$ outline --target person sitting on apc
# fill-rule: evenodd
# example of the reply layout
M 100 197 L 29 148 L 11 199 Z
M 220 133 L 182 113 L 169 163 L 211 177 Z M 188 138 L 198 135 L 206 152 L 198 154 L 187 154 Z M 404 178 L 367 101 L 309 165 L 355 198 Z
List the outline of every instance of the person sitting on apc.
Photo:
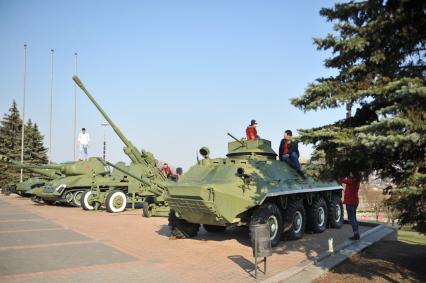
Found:
M 292 167 L 298 171 L 300 171 L 301 166 L 300 165 L 299 158 L 300 154 L 298 148 L 298 144 L 294 142 L 292 142 L 292 131 L 287 129 L 284 133 L 284 137 L 281 141 L 279 149 L 279 159 L 286 162 Z

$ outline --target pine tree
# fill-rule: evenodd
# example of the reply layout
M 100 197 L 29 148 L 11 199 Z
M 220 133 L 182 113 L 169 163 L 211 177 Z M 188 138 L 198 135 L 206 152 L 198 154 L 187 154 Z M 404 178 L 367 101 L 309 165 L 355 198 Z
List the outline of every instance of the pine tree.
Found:
M 332 56 L 325 61 L 325 67 L 338 70 L 338 75 L 319 79 L 315 82 L 308 85 L 303 96 L 291 100 L 292 104 L 305 111 L 335 108 L 346 105 L 348 115 L 335 123 L 312 129 L 300 130 L 300 140 L 305 143 L 312 143 L 318 152 L 323 152 L 327 167 L 335 177 L 346 176 L 350 171 L 360 173 L 365 177 L 374 173 L 385 179 L 391 179 L 394 185 L 391 204 L 400 211 L 399 218 L 400 224 L 411 224 L 417 231 L 426 232 L 426 137 L 426 1 L 369 0 L 360 2 L 353 1 L 321 9 L 320 14 L 334 23 L 334 32 L 323 38 L 313 39 L 319 50 L 332 50 Z M 355 106 L 355 115 L 349 115 Z
M 45 164 L 48 162 L 46 153 L 47 151 L 43 144 L 43 135 L 39 132 L 38 127 L 36 123 L 32 124 L 30 119 L 26 125 L 26 129 L 27 133 L 24 140 L 25 146 L 25 151 L 24 156 L 33 164 Z
M 0 125 L 0 153 L 14 160 L 20 161 L 21 151 L 21 138 L 22 122 L 16 102 L 14 101 L 9 109 L 9 113 L 4 115 Z M 43 144 L 43 137 L 39 131 L 37 124 L 33 124 L 30 119 L 25 126 L 24 149 L 24 163 L 43 164 L 47 163 L 46 149 Z M 0 186 L 3 186 L 12 182 L 18 182 L 20 178 L 20 170 L 13 167 L 0 164 Z M 27 170 L 24 170 L 24 179 L 34 175 Z
M 9 109 L 9 113 L 4 115 L 0 128 L 0 153 L 12 159 L 16 160 L 20 160 L 20 150 L 21 146 L 20 143 L 22 122 L 17 105 L 15 101 L 13 101 L 12 105 Z M 0 186 L 2 187 L 7 184 L 13 181 L 19 181 L 19 170 L 10 166 L 7 166 L 3 164 L 0 164 Z

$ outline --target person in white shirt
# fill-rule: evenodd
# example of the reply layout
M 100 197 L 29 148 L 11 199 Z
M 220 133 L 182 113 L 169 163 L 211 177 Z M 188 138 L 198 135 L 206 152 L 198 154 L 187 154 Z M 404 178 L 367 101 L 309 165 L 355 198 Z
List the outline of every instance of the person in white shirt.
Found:
M 78 140 L 80 148 L 80 160 L 88 160 L 88 147 L 90 140 L 90 138 L 89 133 L 87 133 L 85 128 L 82 128 L 82 130 L 78 137 Z

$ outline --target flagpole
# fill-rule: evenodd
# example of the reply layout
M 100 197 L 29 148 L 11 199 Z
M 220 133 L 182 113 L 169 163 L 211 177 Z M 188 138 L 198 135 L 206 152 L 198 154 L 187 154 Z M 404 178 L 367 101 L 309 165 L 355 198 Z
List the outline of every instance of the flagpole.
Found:
M 48 164 L 52 163 L 51 162 L 52 142 L 52 124 L 53 96 L 53 76 L 54 56 L 54 49 L 51 49 L 51 71 L 50 86 L 50 90 L 49 117 L 49 155 Z
M 76 134 L 77 128 L 76 130 L 77 111 L 77 89 L 75 83 L 74 86 L 74 105 L 73 128 L 73 143 L 72 141 L 73 149 L 73 159 L 75 162 L 76 158 Z M 75 58 L 74 75 L 77 75 L 77 60 L 78 54 L 76 53 L 74 53 Z
M 27 44 L 24 44 L 24 61 L 23 80 L 23 97 L 22 116 L 22 121 L 21 140 L 21 164 L 23 164 L 24 156 L 24 145 L 25 125 L 25 112 L 26 92 L 26 83 L 27 55 Z M 23 170 L 21 167 L 20 174 L 20 182 L 23 182 Z

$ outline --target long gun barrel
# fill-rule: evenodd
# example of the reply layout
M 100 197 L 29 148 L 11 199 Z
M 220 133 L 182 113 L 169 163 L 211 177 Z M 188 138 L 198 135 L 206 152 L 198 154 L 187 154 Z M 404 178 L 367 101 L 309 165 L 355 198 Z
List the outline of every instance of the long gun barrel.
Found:
M 53 165 L 54 166 L 44 165 L 40 165 L 21 163 L 9 158 L 6 156 L 0 154 L 0 161 L 4 163 L 9 164 L 17 168 L 22 169 L 27 169 L 35 173 L 42 175 L 51 179 L 53 179 L 57 178 L 61 176 L 60 172 L 60 168 L 57 167 Z
M 161 195 L 164 191 L 166 187 L 166 186 L 159 184 L 158 183 L 147 178 L 142 176 L 139 177 L 109 162 L 99 158 L 98 159 L 105 164 L 110 166 L 128 176 L 140 182 L 147 187 L 148 190 L 155 195 Z
M 146 159 L 145 161 L 141 156 L 141 154 L 137 148 L 128 140 L 117 126 L 106 113 L 97 102 L 94 98 L 88 91 L 78 76 L 73 76 L 73 80 L 92 102 L 113 129 L 115 132 L 123 142 L 125 145 L 124 151 L 129 157 L 132 161 L 132 162 L 139 163 L 146 163 Z

